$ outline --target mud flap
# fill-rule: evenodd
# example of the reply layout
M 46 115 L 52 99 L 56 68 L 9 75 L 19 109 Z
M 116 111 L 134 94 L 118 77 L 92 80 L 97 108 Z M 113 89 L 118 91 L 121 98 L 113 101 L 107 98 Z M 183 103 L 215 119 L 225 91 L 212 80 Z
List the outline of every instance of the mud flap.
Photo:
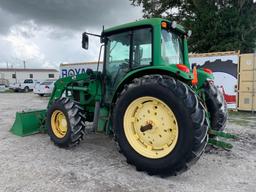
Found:
M 12 133 L 15 135 L 20 136 L 26 136 L 38 133 L 44 133 L 46 130 L 45 126 L 46 114 L 46 110 L 39 110 L 35 111 L 19 112 L 16 113 L 16 118 L 14 123 L 10 131 Z

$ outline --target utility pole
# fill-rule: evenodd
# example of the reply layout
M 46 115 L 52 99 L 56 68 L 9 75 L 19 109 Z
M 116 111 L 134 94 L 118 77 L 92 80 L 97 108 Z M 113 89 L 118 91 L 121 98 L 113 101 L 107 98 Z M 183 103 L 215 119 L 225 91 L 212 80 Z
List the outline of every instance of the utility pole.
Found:
M 7 66 L 7 70 L 9 68 L 8 63 L 9 62 L 6 62 Z
M 24 70 L 26 67 L 26 63 L 24 59 L 23 63 L 24 65 Z

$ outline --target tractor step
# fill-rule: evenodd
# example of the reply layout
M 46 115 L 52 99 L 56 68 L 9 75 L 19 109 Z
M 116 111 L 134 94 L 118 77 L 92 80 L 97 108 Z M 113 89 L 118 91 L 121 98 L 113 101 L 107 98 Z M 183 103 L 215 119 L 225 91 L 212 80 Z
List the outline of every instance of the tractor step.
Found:
M 27 111 L 17 112 L 16 115 L 15 121 L 11 129 L 10 128 L 10 132 L 18 136 L 26 136 L 38 133 L 42 133 L 45 132 L 45 126 L 46 114 L 46 110 L 38 110 L 34 111 Z

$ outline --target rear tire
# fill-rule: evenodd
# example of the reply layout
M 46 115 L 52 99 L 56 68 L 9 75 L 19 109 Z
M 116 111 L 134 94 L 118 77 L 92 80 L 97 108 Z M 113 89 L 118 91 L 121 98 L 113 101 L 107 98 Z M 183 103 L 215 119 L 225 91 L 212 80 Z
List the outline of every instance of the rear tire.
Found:
M 208 82 L 204 85 L 205 99 L 206 105 L 209 112 L 210 113 L 211 129 L 218 131 L 223 131 L 226 125 L 227 117 L 227 105 L 224 99 L 224 97 L 222 93 L 220 91 L 214 84 Z
M 113 118 L 114 131 L 120 148 L 129 163 L 135 165 L 137 170 L 145 171 L 150 174 L 171 175 L 187 169 L 191 163 L 198 159 L 204 150 L 208 139 L 207 133 L 208 129 L 208 122 L 206 119 L 205 111 L 192 90 L 185 84 L 168 76 L 154 75 L 148 75 L 134 80 L 131 84 L 127 85 L 118 98 L 114 109 Z M 145 114 L 145 119 L 148 118 L 148 122 L 152 122 L 153 127 L 159 122 L 159 112 L 165 111 L 168 107 L 175 117 L 173 121 L 177 120 L 178 130 L 178 134 L 174 135 L 170 138 L 178 137 L 176 142 L 172 149 L 168 151 L 164 151 L 165 146 L 157 153 L 158 149 L 154 149 L 154 143 L 151 147 L 147 142 L 147 139 L 143 140 L 143 137 L 139 131 L 135 135 L 138 142 L 131 141 L 132 135 L 126 134 L 132 129 L 131 133 L 138 131 L 135 126 L 141 114 L 136 116 L 142 105 L 142 109 L 146 103 L 156 103 L 157 100 L 157 106 L 163 105 L 162 110 L 157 113 L 155 118 L 149 115 Z M 128 112 L 135 101 L 135 103 L 141 99 L 147 99 L 137 105 L 140 106 L 133 112 Z M 171 133 L 172 128 L 160 125 L 160 131 L 166 131 L 167 128 Z M 162 120 L 160 124 L 167 122 L 173 117 L 168 114 L 169 118 Z M 153 137 L 154 142 L 161 143 L 161 138 Z M 126 114 L 134 114 L 134 117 L 124 119 L 124 117 L 130 117 Z M 148 124 L 145 126 L 141 126 L 140 131 L 142 131 L 142 128 L 149 129 Z M 139 149 L 145 145 L 145 152 Z M 158 124 L 152 131 L 159 129 Z M 127 125 L 127 120 L 131 119 L 131 123 Z M 157 155 L 161 153 L 161 150 L 163 151 L 162 155 Z M 164 117 L 160 116 L 160 120 Z
M 43 94 L 37 94 L 41 97 L 43 97 L 45 95 Z
M 85 114 L 84 110 L 79 104 L 79 103 L 72 100 L 68 98 L 62 98 L 58 100 L 57 100 L 52 104 L 48 110 L 47 115 L 47 125 L 48 133 L 51 139 L 54 143 L 57 146 L 65 148 L 74 146 L 79 144 L 81 140 L 82 140 L 85 133 L 84 131 L 85 127 Z

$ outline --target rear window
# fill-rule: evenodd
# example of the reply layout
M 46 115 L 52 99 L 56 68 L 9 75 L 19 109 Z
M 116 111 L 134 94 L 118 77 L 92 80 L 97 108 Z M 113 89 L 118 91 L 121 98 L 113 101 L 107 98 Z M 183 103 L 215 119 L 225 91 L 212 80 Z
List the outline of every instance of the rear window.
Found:
M 24 79 L 24 83 L 33 83 L 33 80 L 29 79 L 25 80 Z

